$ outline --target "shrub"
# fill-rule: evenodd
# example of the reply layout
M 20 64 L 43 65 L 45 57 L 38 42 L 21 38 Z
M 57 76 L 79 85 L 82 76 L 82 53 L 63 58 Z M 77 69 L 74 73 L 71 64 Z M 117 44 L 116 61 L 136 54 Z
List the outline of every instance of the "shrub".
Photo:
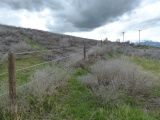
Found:
M 87 53 L 88 58 L 95 57 L 93 58 L 100 57 L 107 55 L 108 51 L 107 50 L 107 46 L 95 46 L 90 49 L 89 50 Z
M 38 49 L 37 48 L 33 46 L 28 45 L 25 41 L 21 41 L 15 44 L 11 44 L 10 49 L 11 50 L 15 52 L 19 52 L 30 51 Z
M 23 86 L 17 88 L 17 101 L 19 114 L 20 116 L 22 112 L 22 117 L 26 117 L 33 113 L 32 117 L 37 112 L 39 112 L 44 114 L 46 113 L 46 109 L 49 109 L 49 107 L 53 107 L 54 106 L 49 106 L 49 104 L 51 104 L 50 98 L 56 94 L 58 93 L 58 88 L 64 87 L 66 85 L 70 75 L 70 70 L 68 69 L 63 68 L 58 68 L 56 69 L 52 67 L 48 67 L 43 70 L 37 70 L 33 76 L 31 76 L 31 82 Z M 2 110 L 5 117 L 7 113 L 6 105 L 7 107 L 8 105 L 8 97 L 7 95 L 3 97 L 0 97 L 0 99 L 2 102 L 0 104 L 0 109 L 1 107 L 0 113 Z M 45 104 L 47 104 L 48 105 L 46 108 Z
M 66 85 L 67 81 L 69 78 L 69 74 L 70 70 L 66 69 L 63 68 L 63 69 L 58 68 L 56 69 L 52 67 L 48 67 L 43 70 L 38 70 L 33 74 L 35 75 L 31 76 L 31 81 L 25 88 L 23 92 L 23 89 L 22 88 L 23 93 L 22 91 L 22 94 L 26 93 L 24 94 L 29 94 L 31 96 L 35 96 L 33 97 L 40 98 L 45 97 L 49 95 L 53 95 L 56 91 L 57 88 L 62 86 L 65 85 Z M 25 89 L 27 89 L 27 93 L 25 91 Z
M 68 59 L 66 63 L 65 62 L 65 66 L 79 67 L 83 64 L 83 55 L 82 55 L 78 53 L 74 53 L 76 54 L 71 54 Z
M 107 102 L 115 100 L 122 100 L 124 93 L 128 94 L 134 97 L 144 96 L 150 94 L 151 91 L 153 90 L 156 83 L 156 81 L 153 75 L 145 71 L 144 71 L 138 66 L 132 63 L 127 59 L 126 58 L 122 58 L 120 59 L 116 59 L 108 61 L 105 61 L 101 60 L 91 66 L 90 70 L 91 72 L 94 76 L 88 75 L 90 76 L 83 77 L 79 80 L 84 83 L 88 86 L 91 86 L 94 91 L 98 97 L 102 99 L 102 100 Z M 92 83 L 96 83 L 98 85 L 96 85 Z

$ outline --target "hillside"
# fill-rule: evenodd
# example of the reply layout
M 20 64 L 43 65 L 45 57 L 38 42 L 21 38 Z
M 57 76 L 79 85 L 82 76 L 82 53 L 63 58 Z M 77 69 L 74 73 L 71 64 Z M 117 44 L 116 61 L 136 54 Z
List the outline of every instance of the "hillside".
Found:
M 157 42 L 150 40 L 143 40 L 145 41 L 141 41 L 140 44 L 141 45 L 143 45 L 147 47 L 147 46 L 154 47 L 160 47 L 160 43 L 158 42 Z M 139 42 L 136 42 L 133 44 L 138 45 L 139 45 Z
M 160 43 L 159 42 L 155 42 L 150 40 L 147 40 L 142 42 L 139 44 L 144 45 L 151 46 L 160 47 Z
M 99 120 L 158 120 L 160 117 L 160 77 L 159 73 L 160 67 L 160 48 L 145 46 L 106 41 L 101 42 L 94 40 L 59 34 L 30 29 L 19 28 L 10 26 L 0 25 L 0 102 L 0 120 L 16 119 L 19 120 L 29 119 L 34 120 L 42 120 L 40 119 L 49 120 Z M 8 69 L 7 52 L 11 50 L 15 53 L 16 77 L 16 90 L 17 112 L 15 116 L 10 110 L 10 100 L 8 96 Z M 86 46 L 86 50 L 84 55 L 84 43 Z
M 76 37 L 72 36 L 59 34 L 53 33 L 37 30 L 29 29 L 14 27 L 10 26 L 0 25 L 0 52 L 4 52 L 5 53 L 11 50 L 19 52 L 18 48 L 19 49 L 21 49 L 21 52 L 35 50 L 42 49 L 38 47 L 43 45 L 44 49 L 55 49 L 54 51 L 55 55 L 52 56 L 52 58 L 56 58 L 56 55 L 62 56 L 66 55 L 65 56 L 80 49 L 77 47 L 81 47 L 85 44 L 84 43 L 89 47 L 98 43 L 96 42 L 98 41 L 89 39 Z M 28 46 L 32 46 L 32 48 L 30 47 Z M 76 48 L 71 48 L 74 47 Z

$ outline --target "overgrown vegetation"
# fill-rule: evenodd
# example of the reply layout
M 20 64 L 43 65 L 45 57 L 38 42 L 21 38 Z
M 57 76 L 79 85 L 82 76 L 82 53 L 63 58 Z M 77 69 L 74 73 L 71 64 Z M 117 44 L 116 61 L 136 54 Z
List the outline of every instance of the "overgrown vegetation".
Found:
M 17 118 L 18 120 L 25 119 L 45 119 L 47 120 L 52 119 L 59 120 L 64 119 L 75 120 L 107 120 L 158 120 L 160 117 L 160 90 L 159 61 L 158 55 L 160 50 L 142 46 L 135 46 L 128 43 L 114 43 L 106 41 L 101 45 L 97 41 L 86 39 L 87 48 L 86 59 L 83 58 L 83 48 L 80 46 L 84 44 L 84 39 L 80 38 L 33 30 L 0 26 L 0 73 L 7 72 L 7 54 L 2 54 L 7 52 L 11 49 L 16 52 L 24 52 L 38 50 L 55 49 L 49 52 L 44 51 L 39 53 L 25 54 L 16 56 L 16 69 L 21 69 L 25 67 L 45 62 L 45 60 L 55 60 L 55 59 L 68 56 L 62 61 L 58 61 L 59 65 L 55 64 L 48 64 L 35 67 L 22 71 L 17 72 L 17 101 L 18 109 Z M 9 100 L 7 94 L 0 96 L 0 119 L 4 120 L 13 119 L 9 111 Z M 0 76 L 0 95 L 8 91 L 7 75 Z

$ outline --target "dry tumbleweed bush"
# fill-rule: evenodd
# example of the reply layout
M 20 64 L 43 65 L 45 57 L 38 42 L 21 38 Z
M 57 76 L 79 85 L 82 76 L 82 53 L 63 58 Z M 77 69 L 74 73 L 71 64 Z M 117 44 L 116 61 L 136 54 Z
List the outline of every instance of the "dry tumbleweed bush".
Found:
M 123 93 L 126 93 L 131 95 L 135 97 L 139 96 L 143 96 L 150 93 L 153 90 L 156 83 L 155 77 L 150 73 L 147 72 L 143 70 L 138 66 L 134 64 L 125 58 L 126 59 L 120 58 L 122 59 L 114 59 L 109 61 L 105 61 L 101 60 L 96 63 L 90 67 L 90 70 L 92 74 L 80 78 L 80 81 L 93 89 L 96 94 L 102 99 L 105 99 L 106 102 L 111 100 L 115 100 L 119 99 L 122 94 L 123 96 Z

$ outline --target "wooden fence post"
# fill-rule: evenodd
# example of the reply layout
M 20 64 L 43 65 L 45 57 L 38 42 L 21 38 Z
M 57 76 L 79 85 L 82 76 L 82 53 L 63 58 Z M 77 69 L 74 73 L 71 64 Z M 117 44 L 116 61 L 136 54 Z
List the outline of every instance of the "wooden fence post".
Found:
M 86 58 L 86 45 L 84 45 L 84 61 Z
M 8 54 L 8 76 L 9 80 L 8 78 L 9 86 L 9 91 L 10 105 L 10 111 L 14 118 L 15 118 L 17 114 L 17 110 L 16 95 L 16 78 L 15 63 L 15 55 L 14 53 L 10 51 Z

